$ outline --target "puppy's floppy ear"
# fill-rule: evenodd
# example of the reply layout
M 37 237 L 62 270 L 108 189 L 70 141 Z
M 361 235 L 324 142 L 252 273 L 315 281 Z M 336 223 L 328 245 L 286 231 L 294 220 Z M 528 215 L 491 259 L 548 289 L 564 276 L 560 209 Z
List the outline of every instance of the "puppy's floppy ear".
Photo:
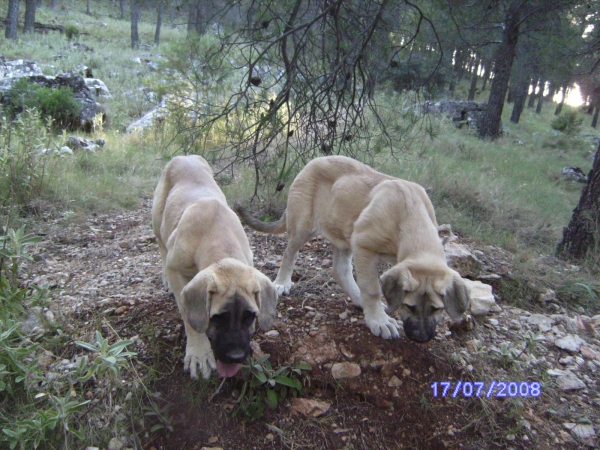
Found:
M 445 309 L 450 318 L 455 321 L 459 321 L 465 311 L 467 311 L 470 305 L 470 301 L 467 288 L 460 275 L 456 274 L 450 278 L 449 284 L 446 289 L 445 295 L 443 295 L 443 300 Z
M 204 333 L 206 331 L 208 324 L 210 304 L 210 295 L 211 297 L 210 287 L 215 283 L 212 275 L 205 270 L 197 274 L 184 288 L 181 294 L 183 307 L 189 323 L 193 329 L 200 333 Z
M 259 310 L 258 321 L 261 329 L 265 331 L 270 329 L 276 316 L 276 308 L 278 297 L 276 290 L 270 279 L 255 269 L 255 275 L 260 289 L 259 296 Z
M 387 311 L 391 313 L 394 311 L 401 305 L 406 293 L 415 289 L 417 283 L 411 275 L 409 270 L 400 265 L 397 265 L 384 272 L 380 278 L 380 284 L 388 305 Z

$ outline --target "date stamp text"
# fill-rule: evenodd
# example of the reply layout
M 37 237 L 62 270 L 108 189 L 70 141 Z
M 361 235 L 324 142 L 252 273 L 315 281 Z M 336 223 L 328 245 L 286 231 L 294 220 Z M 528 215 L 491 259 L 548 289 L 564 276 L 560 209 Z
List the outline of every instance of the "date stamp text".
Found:
M 495 397 L 519 397 L 523 398 L 528 397 L 540 397 L 542 392 L 542 386 L 540 382 L 536 381 L 530 382 L 524 381 L 520 382 L 508 381 L 498 381 L 494 380 L 490 382 L 474 381 L 459 381 L 433 382 L 430 386 L 432 390 L 433 397 L 484 397 L 488 398 Z

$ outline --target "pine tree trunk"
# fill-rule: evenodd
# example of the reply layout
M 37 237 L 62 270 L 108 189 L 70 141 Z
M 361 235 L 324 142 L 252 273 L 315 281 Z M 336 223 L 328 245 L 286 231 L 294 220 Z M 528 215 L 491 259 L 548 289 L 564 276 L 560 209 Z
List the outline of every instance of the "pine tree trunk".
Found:
M 198 16 L 198 2 L 203 0 L 190 0 L 188 6 L 188 24 L 187 28 L 188 38 L 191 34 L 196 32 L 196 27 L 198 19 L 197 14 Z
M 154 43 L 158 46 L 160 43 L 160 35 L 162 23 L 163 2 L 159 0 L 157 7 L 157 21 L 156 26 Z
M 19 13 L 19 0 L 9 0 L 8 7 L 8 11 L 6 21 L 5 39 L 17 40 L 17 32 Z
M 127 1 L 125 0 L 120 0 L 120 8 L 121 20 L 125 20 L 126 13 Z
M 26 0 L 26 4 L 23 33 L 33 33 L 34 31 L 35 18 L 36 8 L 36 0 Z
M 527 95 L 527 90 L 529 86 L 529 81 L 528 77 L 526 77 L 519 81 L 517 85 L 515 90 L 515 94 L 514 103 L 510 119 L 511 122 L 515 123 L 519 123 L 520 117 L 525 106 Z
M 484 66 L 484 71 L 483 78 L 482 91 L 485 91 L 488 82 L 490 78 L 492 69 L 492 65 L 491 64 L 487 64 L 485 65 Z
M 537 113 L 535 114 L 539 114 L 541 113 L 544 100 L 543 92 L 541 92 L 539 96 L 538 101 L 535 112 Z
M 558 116 L 562 111 L 562 110 L 565 100 L 567 93 L 567 89 L 566 85 L 563 85 L 561 89 L 562 93 L 561 101 L 558 104 L 554 113 L 555 116 Z
M 481 59 L 477 58 L 475 62 L 474 68 L 472 72 L 471 78 L 471 82 L 469 91 L 468 96 L 468 101 L 473 101 L 475 97 L 477 83 L 478 77 L 477 73 L 478 69 Z
M 131 0 L 130 9 L 131 7 L 131 47 L 134 49 L 139 47 L 139 43 L 138 24 L 140 16 L 140 12 L 138 0 Z
M 87 15 L 91 15 L 91 0 L 87 0 L 86 7 L 86 13 Z
M 538 88 L 538 86 L 541 86 L 541 81 L 542 80 L 538 79 L 537 80 L 533 80 L 532 87 L 532 91 L 529 97 L 527 108 L 532 108 L 535 106 L 535 102 L 537 95 L 536 91 Z
M 594 112 L 592 120 L 591 125 L 592 128 L 596 129 L 598 120 L 599 111 L 600 107 L 598 106 L 597 105 L 594 109 Z
M 518 3 L 513 2 L 507 11 L 504 22 L 503 39 L 495 55 L 494 64 L 494 71 L 495 75 L 491 87 L 487 110 L 482 114 L 482 118 L 479 130 L 479 137 L 494 139 L 500 135 L 501 131 L 501 117 L 510 76 L 511 69 L 514 61 L 519 34 L 519 25 L 520 19 Z
M 600 262 L 600 147 L 600 143 L 595 156 L 592 169 L 589 173 L 587 182 L 582 192 L 578 205 L 573 211 L 573 215 L 568 226 L 563 231 L 563 238 L 557 248 L 557 254 L 564 257 L 581 260 L 587 257 L 592 257 Z
M 196 32 L 201 36 L 206 30 L 207 23 L 206 4 L 206 0 L 200 0 L 197 2 L 196 25 Z

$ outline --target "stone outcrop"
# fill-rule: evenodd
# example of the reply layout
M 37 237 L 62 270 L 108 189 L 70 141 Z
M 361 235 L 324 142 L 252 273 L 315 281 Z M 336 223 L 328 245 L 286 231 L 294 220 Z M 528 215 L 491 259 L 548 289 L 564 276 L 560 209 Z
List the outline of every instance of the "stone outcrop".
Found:
M 459 128 L 460 128 L 466 125 L 470 128 L 476 129 L 483 113 L 487 110 L 487 103 L 479 103 L 471 101 L 462 101 L 445 100 L 441 101 L 424 103 L 423 112 L 430 113 L 444 114 L 452 119 L 453 124 Z
M 31 83 L 52 89 L 67 87 L 72 89 L 76 100 L 81 104 L 82 108 L 77 122 L 77 126 L 87 131 L 92 131 L 94 117 L 102 111 L 96 100 L 95 94 L 106 97 L 111 95 L 102 81 L 94 79 L 88 81 L 95 91 L 89 88 L 85 79 L 80 75 L 73 73 L 64 73 L 54 76 L 45 76 L 37 65 L 31 61 L 21 60 L 7 61 L 5 57 L 0 57 L 0 100 L 2 104 L 8 104 L 11 100 L 7 93 L 18 80 L 25 78 Z

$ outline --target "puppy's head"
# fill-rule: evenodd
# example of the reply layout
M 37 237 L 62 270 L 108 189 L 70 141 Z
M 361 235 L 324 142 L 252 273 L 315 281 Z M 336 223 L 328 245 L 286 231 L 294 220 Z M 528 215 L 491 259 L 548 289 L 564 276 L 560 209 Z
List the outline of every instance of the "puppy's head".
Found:
M 209 339 L 213 353 L 217 361 L 217 370 L 222 377 L 229 377 L 235 375 L 250 353 L 250 339 L 255 330 L 256 319 L 263 330 L 270 328 L 275 317 L 276 311 L 277 293 L 270 280 L 254 268 L 235 260 L 228 258 L 201 271 L 186 285 L 182 292 L 182 302 L 188 322 L 198 332 L 205 333 Z
M 399 311 L 407 337 L 415 341 L 424 343 L 429 341 L 435 336 L 436 326 L 442 320 L 444 309 L 453 321 L 458 321 L 469 306 L 468 291 L 459 274 L 444 264 L 415 265 L 403 262 L 386 271 L 380 278 L 381 287 L 388 304 L 388 311 L 392 312 L 399 308 Z

